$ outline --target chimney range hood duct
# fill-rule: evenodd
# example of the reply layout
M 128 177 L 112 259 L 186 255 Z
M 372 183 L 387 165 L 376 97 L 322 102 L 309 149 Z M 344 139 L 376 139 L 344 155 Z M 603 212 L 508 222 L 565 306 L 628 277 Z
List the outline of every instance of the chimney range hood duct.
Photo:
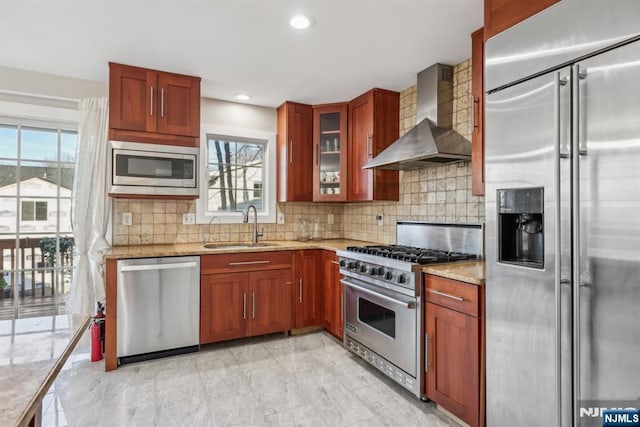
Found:
M 408 170 L 440 165 L 450 163 L 471 160 L 471 143 L 452 128 L 453 110 L 453 67 L 441 64 L 436 64 L 418 73 L 417 82 L 417 125 L 410 130 L 363 167 L 399 170 Z

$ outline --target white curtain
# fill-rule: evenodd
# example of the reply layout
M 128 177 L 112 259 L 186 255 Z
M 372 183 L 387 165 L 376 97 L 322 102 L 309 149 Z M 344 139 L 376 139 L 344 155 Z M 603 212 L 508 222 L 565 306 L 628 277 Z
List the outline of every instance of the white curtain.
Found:
M 80 103 L 81 118 L 79 127 L 73 192 L 74 196 L 72 221 L 75 243 L 78 254 L 77 267 L 74 273 L 67 303 L 67 311 L 72 314 L 80 313 L 95 314 L 96 301 L 104 301 L 105 296 L 102 255 L 111 246 L 107 237 L 111 208 L 111 201 L 107 194 L 107 188 L 108 122 L 108 99 L 104 97 L 84 98 Z

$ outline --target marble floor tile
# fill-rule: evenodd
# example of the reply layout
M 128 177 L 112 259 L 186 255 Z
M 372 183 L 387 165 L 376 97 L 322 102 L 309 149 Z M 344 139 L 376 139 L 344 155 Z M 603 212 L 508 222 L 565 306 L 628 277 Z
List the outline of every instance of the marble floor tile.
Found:
M 459 425 L 436 409 L 432 402 L 422 402 L 342 347 L 341 342 L 322 332 L 290 337 L 279 334 L 205 345 L 200 352 L 126 365 L 108 373 L 104 373 L 104 362 L 90 363 L 87 352 L 72 355 L 43 401 L 43 426 L 162 426 L 320 426 L 364 426 L 368 427 L 389 426 L 454 427 Z

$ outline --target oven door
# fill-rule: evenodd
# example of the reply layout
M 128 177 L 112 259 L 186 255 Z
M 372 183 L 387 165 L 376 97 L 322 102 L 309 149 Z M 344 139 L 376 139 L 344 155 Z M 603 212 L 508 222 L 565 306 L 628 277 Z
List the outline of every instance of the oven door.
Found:
M 114 149 L 112 153 L 113 157 L 113 185 L 128 186 L 147 186 L 196 188 L 196 154 L 191 154 L 156 152 L 119 149 Z
M 373 286 L 353 278 L 342 278 L 341 282 L 345 287 L 345 334 L 369 348 L 413 377 L 417 377 L 417 339 L 418 312 L 417 299 Z

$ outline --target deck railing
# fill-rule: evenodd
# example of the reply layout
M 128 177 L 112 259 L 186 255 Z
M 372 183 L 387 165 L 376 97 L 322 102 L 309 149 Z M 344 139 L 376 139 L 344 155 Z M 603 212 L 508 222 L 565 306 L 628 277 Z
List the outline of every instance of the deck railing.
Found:
M 0 239 L 0 307 L 4 313 L 14 307 L 17 314 L 19 309 L 24 313 L 32 312 L 38 307 L 44 309 L 35 311 L 46 311 L 52 308 L 54 314 L 64 302 L 69 289 L 73 267 L 73 239 L 69 237 L 60 237 L 58 241 L 53 237 L 30 237 L 18 239 Z

